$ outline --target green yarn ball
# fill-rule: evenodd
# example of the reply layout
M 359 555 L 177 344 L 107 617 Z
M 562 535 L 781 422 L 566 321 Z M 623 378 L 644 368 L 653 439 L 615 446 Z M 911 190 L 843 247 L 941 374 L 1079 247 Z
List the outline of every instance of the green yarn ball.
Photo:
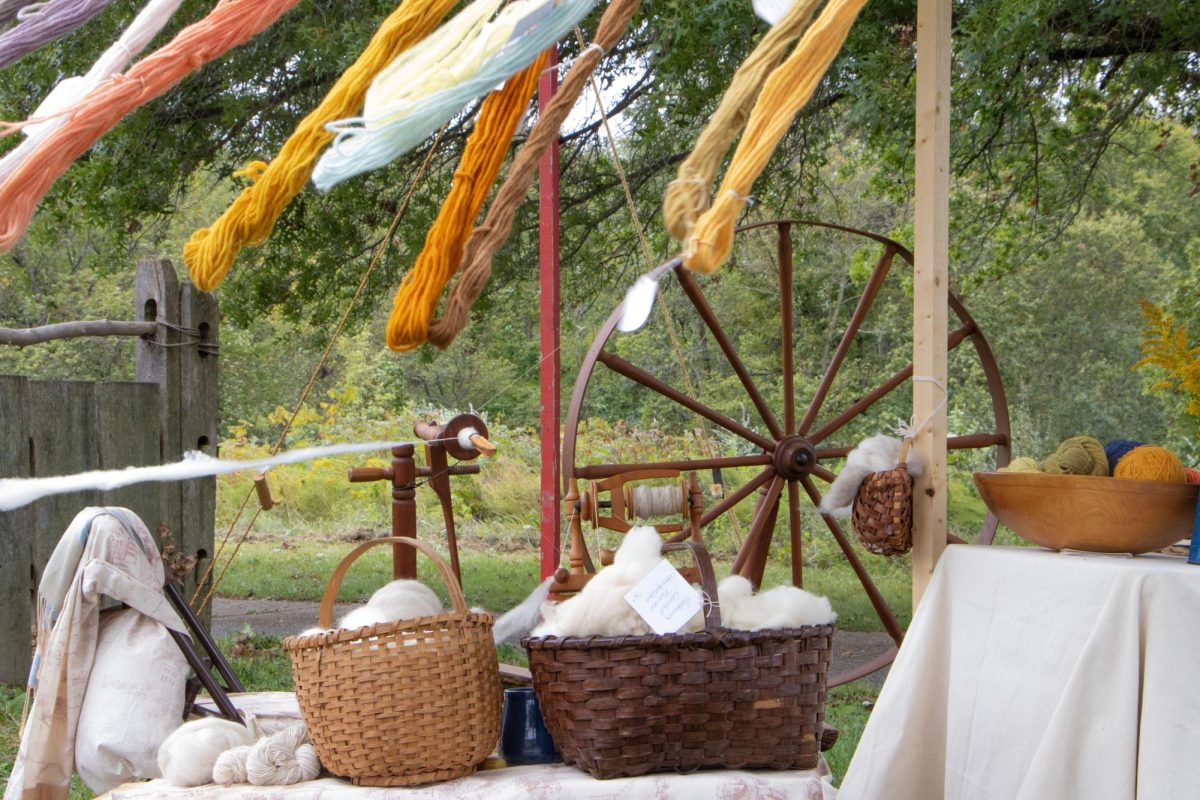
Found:
M 1097 439 L 1087 436 L 1077 436 L 1065 440 L 1054 453 L 1047 457 L 1041 464 L 1041 471 L 1052 474 L 1106 476 L 1109 474 L 1107 457 L 1103 446 Z
M 1027 473 L 1033 473 L 1042 472 L 1039 463 L 1036 459 L 1029 457 L 1019 457 L 1012 460 L 1008 466 L 1000 468 L 998 472 Z

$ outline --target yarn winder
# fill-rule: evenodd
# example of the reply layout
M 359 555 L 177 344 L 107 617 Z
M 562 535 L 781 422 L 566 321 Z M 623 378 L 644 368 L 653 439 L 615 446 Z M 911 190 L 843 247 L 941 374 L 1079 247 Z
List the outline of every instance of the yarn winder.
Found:
M 444 426 L 431 419 L 419 421 L 413 427 L 414 434 L 425 443 L 426 466 L 418 467 L 414 460 L 415 446 L 409 443 L 392 448 L 391 467 L 354 467 L 349 470 L 348 480 L 353 483 L 387 480 L 392 485 L 392 518 L 391 535 L 415 538 L 417 534 L 416 498 L 417 478 L 428 478 L 427 483 L 438 497 L 447 533 L 447 543 L 452 569 L 456 579 L 461 580 L 449 478 L 458 475 L 479 474 L 479 464 L 448 464 L 447 455 L 460 461 L 472 461 L 480 455 L 492 456 L 497 450 L 488 439 L 488 429 L 482 419 L 472 414 L 458 414 Z M 409 547 L 393 544 L 393 578 L 416 578 L 415 550 Z
M 703 511 L 703 498 L 695 472 L 671 486 L 633 486 L 634 481 L 680 477 L 680 471 L 672 469 L 634 470 L 617 474 L 600 481 L 590 481 L 581 497 L 574 485 L 570 486 L 566 499 L 569 533 L 569 568 L 561 567 L 555 572 L 551 592 L 566 593 L 579 591 L 596 570 L 584 541 L 582 523 L 589 522 L 594 530 L 601 528 L 626 533 L 633 527 L 632 520 L 678 515 L 684 520 L 680 523 L 660 523 L 653 525 L 657 532 L 674 534 L 664 542 L 673 544 L 689 539 L 700 543 L 700 522 Z M 679 572 L 692 583 L 700 579 L 695 567 L 684 567 Z M 613 550 L 602 549 L 599 554 L 600 565 L 607 566 L 613 562 Z M 607 493 L 610 499 L 600 500 L 601 493 Z

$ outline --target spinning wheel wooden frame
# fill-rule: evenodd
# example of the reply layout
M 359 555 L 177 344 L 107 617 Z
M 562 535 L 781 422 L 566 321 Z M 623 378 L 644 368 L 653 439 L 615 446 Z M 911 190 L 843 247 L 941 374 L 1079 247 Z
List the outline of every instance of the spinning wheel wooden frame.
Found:
M 632 471 L 761 467 L 761 471 L 703 513 L 698 524 L 703 528 L 754 494 L 754 510 L 750 529 L 734 561 L 733 569 L 760 584 L 782 503 L 786 502 L 792 579 L 795 586 L 804 583 L 801 544 L 801 496 L 817 507 L 822 495 L 813 478 L 831 483 L 836 476 L 829 463 L 845 457 L 855 444 L 835 445 L 830 438 L 914 376 L 912 363 L 896 371 L 831 417 L 821 414 L 833 384 L 897 257 L 912 267 L 912 251 L 890 238 L 844 226 L 801 220 L 776 220 L 745 226 L 737 231 L 775 229 L 779 299 L 782 414 L 776 415 L 719 320 L 694 274 L 684 269 L 679 258 L 668 262 L 683 292 L 722 353 L 760 419 L 752 425 L 738 421 L 656 377 L 606 347 L 623 312 L 619 305 L 598 333 L 584 357 L 572 395 L 564 428 L 562 463 L 568 520 L 577 515 L 578 481 L 596 481 Z M 590 378 L 598 365 L 670 401 L 749 443 L 757 453 L 683 459 L 648 463 L 582 463 L 577 457 L 577 440 Z M 795 393 L 793 230 L 825 229 L 876 242 L 883 247 L 816 389 L 806 405 L 798 405 Z M 1009 462 L 1010 425 L 1004 389 L 996 362 L 984 335 L 957 295 L 948 291 L 948 305 L 960 324 L 948 333 L 948 350 L 953 351 L 967 341 L 972 345 L 990 397 L 993 430 L 947 438 L 950 450 L 993 448 L 997 468 Z M 822 520 L 857 577 L 894 645 L 867 665 L 832 677 L 834 685 L 869 674 L 892 662 L 904 631 L 838 521 L 822 514 Z M 994 535 L 997 520 L 989 514 L 980 533 L 979 542 L 988 545 Z

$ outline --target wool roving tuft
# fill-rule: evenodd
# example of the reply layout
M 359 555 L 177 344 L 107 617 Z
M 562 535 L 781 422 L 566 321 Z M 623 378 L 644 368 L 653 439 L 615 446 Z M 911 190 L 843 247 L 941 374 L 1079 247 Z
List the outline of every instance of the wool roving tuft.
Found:
M 1114 473 L 1114 477 L 1125 479 L 1163 481 L 1183 484 L 1187 479 L 1184 467 L 1174 454 L 1162 447 L 1151 445 L 1143 445 L 1132 450 L 1120 460 Z
M 1125 455 L 1135 448 L 1143 445 L 1144 443 L 1126 439 L 1117 439 L 1108 442 L 1104 445 L 1104 449 L 1109 469 L 1109 474 L 1115 474 L 1115 470 L 1118 463 Z
M 1109 475 L 1108 462 L 1103 445 L 1091 436 L 1076 436 L 1063 441 L 1055 452 L 1046 458 L 1041 465 L 1041 471 L 1051 474 L 1061 474 L 1105 476 Z
M 1190 484 L 1200 484 L 1200 470 L 1192 468 L 1186 468 L 1185 470 L 1186 482 Z

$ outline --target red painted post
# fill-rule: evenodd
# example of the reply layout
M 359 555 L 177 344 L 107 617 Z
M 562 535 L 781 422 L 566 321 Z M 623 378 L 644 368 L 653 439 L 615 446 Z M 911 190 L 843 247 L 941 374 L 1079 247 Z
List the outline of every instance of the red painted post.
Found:
M 539 164 L 539 208 L 540 362 L 539 369 L 540 391 L 540 443 L 541 465 L 540 522 L 541 575 L 543 579 L 553 574 L 559 565 L 561 544 L 559 515 L 560 507 L 560 367 L 559 344 L 560 304 L 559 271 L 559 147 L 555 139 Z M 552 47 L 546 69 L 539 81 L 538 95 L 539 111 L 544 110 L 557 89 L 558 79 L 556 48 Z

